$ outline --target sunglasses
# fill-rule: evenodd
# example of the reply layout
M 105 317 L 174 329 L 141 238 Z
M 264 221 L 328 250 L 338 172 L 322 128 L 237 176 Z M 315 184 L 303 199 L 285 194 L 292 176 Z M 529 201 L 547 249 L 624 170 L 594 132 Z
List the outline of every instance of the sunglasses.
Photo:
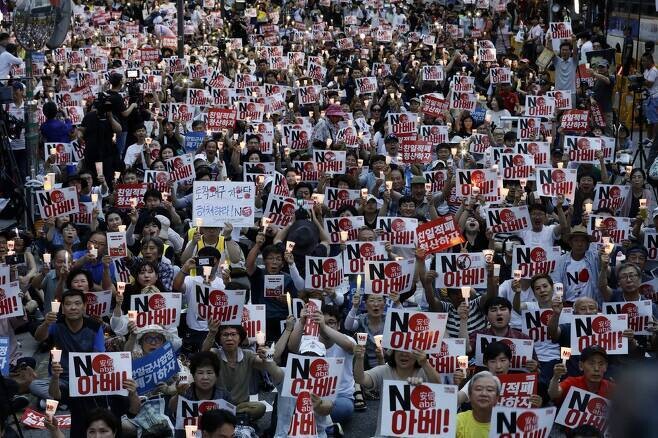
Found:
M 164 338 L 163 336 L 159 335 L 146 335 L 142 338 L 145 343 L 151 344 L 156 343 L 163 343 L 165 339 Z

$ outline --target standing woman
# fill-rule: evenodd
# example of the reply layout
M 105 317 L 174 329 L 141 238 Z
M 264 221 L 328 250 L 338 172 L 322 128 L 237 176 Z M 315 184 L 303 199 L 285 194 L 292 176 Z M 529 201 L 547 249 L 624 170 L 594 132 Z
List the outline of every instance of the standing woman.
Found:
M 620 216 L 635 218 L 638 216 L 640 203 L 640 199 L 647 199 L 647 211 L 652 211 L 656 206 L 656 201 L 652 190 L 646 186 L 646 175 L 644 170 L 640 168 L 634 168 L 630 175 L 630 183 L 631 187 L 630 196 L 627 197 L 621 208 Z

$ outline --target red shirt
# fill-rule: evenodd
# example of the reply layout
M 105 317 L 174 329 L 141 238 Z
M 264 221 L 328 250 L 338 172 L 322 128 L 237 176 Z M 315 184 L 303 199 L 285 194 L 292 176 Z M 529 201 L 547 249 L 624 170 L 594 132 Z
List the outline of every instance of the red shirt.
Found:
M 514 114 L 516 110 L 516 106 L 519 102 L 519 98 L 516 92 L 511 91 L 506 93 L 504 92 L 498 93 L 503 102 L 503 107 L 509 111 Z
M 588 388 L 584 375 L 582 376 L 572 377 L 568 377 L 559 384 L 562 391 L 562 396 L 559 402 L 562 403 L 567 394 L 572 386 L 581 389 L 592 392 Z M 608 399 L 610 393 L 614 388 L 614 383 L 606 379 L 602 379 L 599 385 L 599 389 L 595 393 L 600 396 L 604 398 Z

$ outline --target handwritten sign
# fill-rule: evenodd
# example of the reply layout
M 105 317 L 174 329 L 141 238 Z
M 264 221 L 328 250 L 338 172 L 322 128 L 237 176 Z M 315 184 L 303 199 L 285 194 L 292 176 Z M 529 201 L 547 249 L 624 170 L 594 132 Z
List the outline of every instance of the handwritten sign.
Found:
M 230 223 L 235 227 L 250 227 L 254 225 L 255 202 L 255 184 L 247 182 L 214 181 L 210 182 L 195 181 L 193 187 L 193 217 L 202 219 L 205 227 L 223 227 L 225 223 Z

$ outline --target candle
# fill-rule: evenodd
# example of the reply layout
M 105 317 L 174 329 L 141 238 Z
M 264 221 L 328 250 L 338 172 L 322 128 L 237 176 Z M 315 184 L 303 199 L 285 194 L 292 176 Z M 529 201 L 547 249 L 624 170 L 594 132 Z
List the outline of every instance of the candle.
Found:
M 363 166 L 364 160 L 362 159 L 357 159 L 357 163 L 359 168 Z
M 48 416 L 51 421 L 53 417 L 56 412 L 59 402 L 57 400 L 47 399 L 46 402 L 46 408 L 45 412 L 46 416 Z
M 468 305 L 470 294 L 471 293 L 470 290 L 471 288 L 467 286 L 468 287 L 461 287 L 461 291 L 462 297 L 465 301 L 466 304 Z
M 643 198 L 639 200 L 639 207 L 642 209 L 646 209 L 647 205 L 647 199 Z
M 474 185 L 473 184 L 471 191 L 473 196 L 478 196 L 480 193 L 480 188 L 478 186 Z
M 256 344 L 259 346 L 261 346 L 265 345 L 266 338 L 265 333 L 261 332 L 263 331 L 258 331 L 255 335 Z
M 585 212 L 589 214 L 592 212 L 593 203 L 585 203 Z
M 46 179 L 43 184 L 43 189 L 46 191 L 51 191 L 52 189 L 52 185 L 50 181 Z
M 195 224 L 197 228 L 199 228 L 203 226 L 203 218 L 196 218 L 195 220 Z
M 499 277 L 500 273 L 501 264 L 494 264 L 494 277 Z
M 494 254 L 494 250 L 488 249 L 486 249 L 482 251 L 484 255 L 485 259 L 485 260 L 487 263 L 491 263 L 493 259 Z
M 388 191 L 392 190 L 392 186 L 393 182 L 391 181 L 386 181 L 385 184 L 386 190 Z M 426 186 L 426 191 L 427 189 L 427 184 Z M 430 188 L 431 190 L 431 186 L 430 184 Z
M 365 346 L 367 342 L 368 333 L 367 335 L 367 333 L 359 332 L 360 333 L 356 333 L 357 339 L 357 344 L 361 346 Z
M 119 225 L 118 227 L 118 231 L 121 232 L 126 232 L 126 225 Z
M 558 169 L 562 169 L 563 167 L 563 162 L 558 162 L 557 165 Z
M 118 281 L 117 284 L 117 292 L 119 295 L 123 295 L 125 291 L 126 283 L 127 282 Z
M 564 288 L 564 287 L 563 283 L 554 283 L 553 290 L 554 288 L 554 293 L 556 301 L 560 301 L 561 302 L 563 298 Z
M 137 314 L 138 312 L 133 310 L 129 310 L 131 311 L 128 311 L 128 318 L 130 322 L 136 322 Z
M 96 258 L 98 255 L 98 250 L 92 243 L 90 248 L 89 253 L 93 258 Z
M 625 166 L 626 173 L 630 175 L 631 172 L 632 174 L 633 167 L 631 166 Z
M 91 195 L 91 200 L 93 204 L 96 204 L 98 201 L 98 194 L 94 193 L 92 194 Z
M 56 155 L 57 153 L 57 148 L 53 147 L 54 148 L 50 148 L 50 155 Z
M 7 242 L 7 247 L 10 252 L 13 251 L 14 251 L 15 246 L 15 242 L 14 240 L 10 240 L 8 241 Z
M 185 432 L 186 438 L 196 438 L 197 436 L 197 426 L 195 425 L 186 425 L 185 428 Z
M 374 338 L 376 346 L 381 349 L 382 347 L 382 343 L 383 335 L 375 335 Z
M 425 183 L 425 191 L 427 192 L 431 192 L 432 188 L 432 184 L 430 183 Z
M 97 175 L 102 175 L 103 173 L 103 162 L 95 162 L 95 166 Z
M 203 274 L 206 280 L 207 281 L 208 281 L 212 270 L 212 267 L 210 266 L 203 266 Z
M 564 366 L 565 365 L 566 367 L 566 362 L 570 359 L 571 355 L 571 348 L 567 347 L 561 347 L 560 350 L 560 355 Z
M 466 355 L 458 355 L 457 360 L 458 368 L 462 369 L 465 374 L 468 367 L 468 356 Z
M 362 188 L 361 191 L 361 197 L 365 199 L 368 195 L 368 189 L 366 188 Z
M 286 252 L 292 252 L 295 246 L 295 242 L 293 241 L 287 241 L 286 244 Z
M 152 138 L 150 137 L 146 137 L 145 140 L 146 145 L 151 145 L 152 141 Z
M 51 261 L 51 254 L 49 253 L 44 253 L 43 256 L 43 260 L 44 264 L 49 265 L 50 265 Z
M 55 300 L 51 302 L 51 310 L 53 313 L 57 313 L 59 312 L 61 303 L 59 301 Z
M 520 280 L 522 275 L 522 271 L 520 270 L 514 270 L 513 275 L 513 277 L 515 281 L 519 281 Z
M 340 231 L 340 241 L 341 243 L 345 243 L 347 241 L 348 237 L 348 231 Z
M 504 198 L 502 199 L 506 199 L 509 193 L 509 188 L 501 188 L 501 196 Z
M 291 296 L 289 292 L 286 292 L 286 298 L 288 310 L 288 314 L 291 315 L 293 315 L 292 305 L 292 301 Z
M 356 285 L 356 293 L 360 293 L 359 292 L 361 289 L 362 280 L 362 276 L 359 274 L 357 274 Z
M 130 199 L 130 203 L 132 208 L 136 208 L 138 204 L 138 202 L 137 198 L 134 198 L 134 197 Z
M 59 363 L 61 360 L 62 351 L 61 349 L 53 348 L 51 351 L 52 362 L 55 363 Z
M 121 172 L 117 171 L 115 171 L 114 174 L 114 179 L 115 181 L 119 179 L 121 174 Z
M 68 251 L 65 251 L 65 265 L 68 270 L 69 267 L 69 256 Z
M 458 148 L 456 147 L 452 147 L 451 150 L 451 154 L 453 157 L 457 155 Z

